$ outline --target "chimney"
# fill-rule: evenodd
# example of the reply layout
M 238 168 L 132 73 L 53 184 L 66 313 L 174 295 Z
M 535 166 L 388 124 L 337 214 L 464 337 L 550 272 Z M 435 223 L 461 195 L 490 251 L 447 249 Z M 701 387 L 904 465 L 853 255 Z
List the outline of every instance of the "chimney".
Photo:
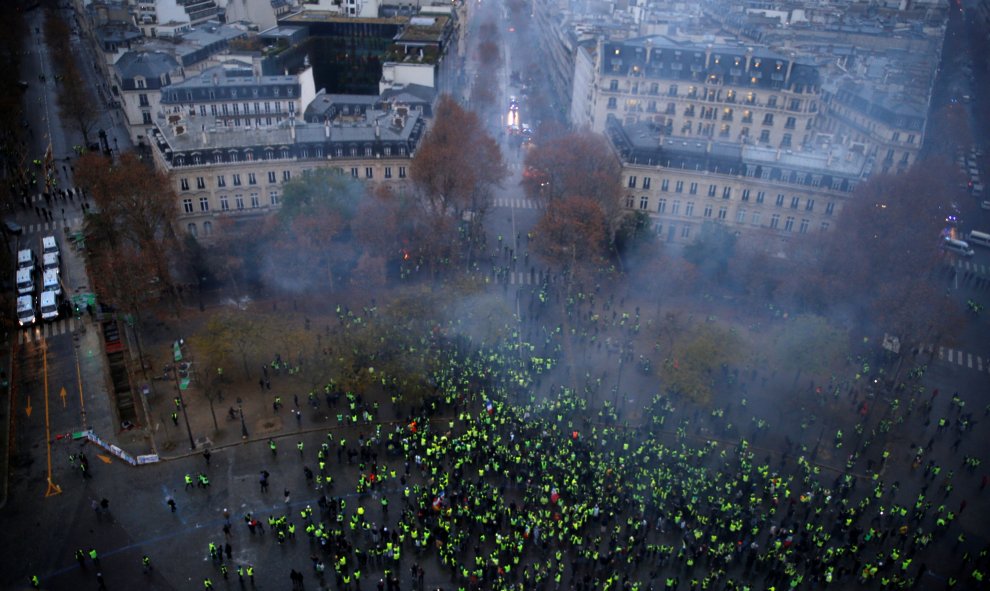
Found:
M 376 140 L 381 138 L 380 137 L 380 131 L 379 120 L 376 118 L 374 122 L 374 133 Z
M 330 139 L 331 135 L 329 118 L 325 118 L 324 125 L 325 137 L 326 139 Z
M 219 80 L 218 74 L 214 73 L 212 77 L 212 81 L 214 86 L 218 86 Z
M 295 121 L 294 118 L 289 120 L 290 124 L 290 136 L 294 143 L 296 139 Z
M 207 133 L 205 128 L 205 124 L 201 125 L 201 137 L 202 143 L 204 146 L 208 145 L 208 138 Z

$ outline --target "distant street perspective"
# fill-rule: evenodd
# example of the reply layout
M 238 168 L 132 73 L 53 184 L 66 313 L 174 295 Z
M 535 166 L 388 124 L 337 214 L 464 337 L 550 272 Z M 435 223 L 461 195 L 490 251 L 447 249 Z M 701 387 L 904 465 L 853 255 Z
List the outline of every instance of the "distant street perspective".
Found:
M 990 589 L 990 454 L 985 443 L 990 407 L 990 202 L 982 175 L 990 173 L 990 0 L 603 2 L 568 0 L 12 0 L 0 4 L 7 34 L 0 36 L 0 214 L 3 338 L 0 345 L 0 590 L 622 591 L 975 590 Z

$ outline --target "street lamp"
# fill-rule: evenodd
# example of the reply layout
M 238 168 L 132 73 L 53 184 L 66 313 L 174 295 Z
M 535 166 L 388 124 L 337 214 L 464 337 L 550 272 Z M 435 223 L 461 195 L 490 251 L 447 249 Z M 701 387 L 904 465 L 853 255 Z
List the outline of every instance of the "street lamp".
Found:
M 179 381 L 178 366 L 178 362 L 176 362 L 172 369 L 177 396 L 189 439 L 191 451 L 196 449 L 195 441 L 192 434 L 184 401 L 182 394 L 182 390 Z M 179 346 L 180 341 L 176 341 L 176 347 Z
M 246 426 L 242 405 L 242 401 L 239 396 L 237 399 L 239 413 L 241 422 L 242 432 L 242 440 L 247 440 L 249 435 Z

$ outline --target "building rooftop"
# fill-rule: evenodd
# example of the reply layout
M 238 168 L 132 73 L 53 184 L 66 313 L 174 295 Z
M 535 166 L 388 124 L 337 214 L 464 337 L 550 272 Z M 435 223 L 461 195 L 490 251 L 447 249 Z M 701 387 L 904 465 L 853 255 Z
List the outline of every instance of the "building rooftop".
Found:
M 120 56 L 114 65 L 122 79 L 133 79 L 139 77 L 147 79 L 158 79 L 163 76 L 179 69 L 179 62 L 171 55 L 162 51 L 128 51 Z

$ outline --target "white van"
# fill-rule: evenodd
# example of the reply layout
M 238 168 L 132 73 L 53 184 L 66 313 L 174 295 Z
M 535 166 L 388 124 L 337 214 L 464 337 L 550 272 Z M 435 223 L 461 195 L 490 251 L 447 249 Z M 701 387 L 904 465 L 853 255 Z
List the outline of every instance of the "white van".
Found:
M 29 295 L 25 295 L 17 298 L 17 317 L 20 326 L 29 326 L 36 322 L 36 315 L 33 296 Z
M 60 255 L 59 246 L 56 237 L 51 235 L 42 238 L 42 254 L 53 254 Z
M 42 269 L 43 273 L 51 270 L 53 270 L 60 273 L 60 260 L 57 254 L 51 253 L 43 255 Z
M 16 284 L 18 295 L 30 295 L 34 292 L 33 273 L 33 268 L 26 268 L 22 269 L 19 269 L 16 274 Z
M 990 247 L 990 234 L 974 230 L 970 231 L 967 237 L 967 242 L 974 244 L 980 245 L 986 247 Z
M 41 295 L 41 316 L 42 320 L 52 320 L 57 318 L 59 313 L 59 297 L 55 292 L 49 291 L 44 291 Z
M 948 238 L 945 238 L 942 244 L 942 248 L 947 251 L 966 257 L 974 256 L 975 252 L 965 241 Z
M 42 287 L 42 292 L 53 292 L 57 295 L 61 295 L 62 291 L 61 284 L 58 271 L 50 270 L 44 272 L 43 276 Z
M 18 251 L 17 256 L 17 269 L 31 268 L 35 266 L 36 260 L 32 249 L 23 249 Z

